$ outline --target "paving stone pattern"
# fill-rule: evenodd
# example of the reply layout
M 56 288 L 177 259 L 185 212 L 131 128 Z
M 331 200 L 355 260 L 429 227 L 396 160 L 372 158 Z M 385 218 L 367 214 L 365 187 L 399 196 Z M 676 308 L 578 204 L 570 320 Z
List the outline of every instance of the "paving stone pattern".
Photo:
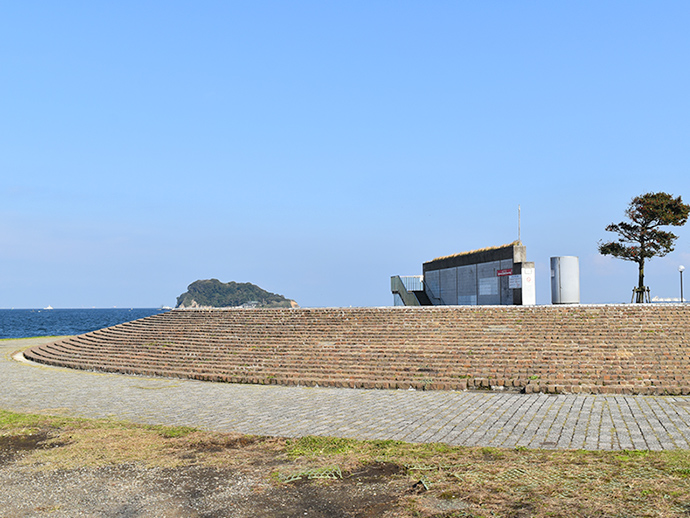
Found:
M 690 447 L 690 396 L 572 395 L 521 394 L 490 391 L 462 391 L 375 390 L 213 383 L 186 379 L 158 378 L 89 372 L 16 361 L 11 358 L 17 350 L 49 339 L 0 341 L 0 409 L 89 417 L 109 417 L 143 423 L 193 426 L 211 430 L 291 437 L 318 435 L 368 439 L 393 439 L 411 442 L 441 442 L 453 445 L 601 450 L 620 449 L 686 449 Z
M 423 307 L 419 308 L 339 308 L 256 310 L 177 310 L 34 348 L 26 353 L 33 361 L 76 368 L 147 375 L 162 375 L 203 380 L 243 383 L 421 390 L 507 389 L 531 393 L 671 394 L 690 395 L 690 305 L 675 304 L 629 305 Z

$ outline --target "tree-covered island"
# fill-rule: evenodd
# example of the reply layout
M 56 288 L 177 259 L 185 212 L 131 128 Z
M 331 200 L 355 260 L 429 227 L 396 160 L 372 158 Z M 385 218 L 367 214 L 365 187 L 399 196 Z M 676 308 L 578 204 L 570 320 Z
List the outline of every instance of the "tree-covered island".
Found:
M 177 308 L 211 307 L 218 308 L 232 307 L 271 308 L 284 308 L 299 307 L 297 303 L 280 295 L 269 292 L 251 283 L 239 283 L 232 281 L 227 283 L 223 283 L 216 279 L 198 280 L 189 285 L 186 292 L 177 298 Z

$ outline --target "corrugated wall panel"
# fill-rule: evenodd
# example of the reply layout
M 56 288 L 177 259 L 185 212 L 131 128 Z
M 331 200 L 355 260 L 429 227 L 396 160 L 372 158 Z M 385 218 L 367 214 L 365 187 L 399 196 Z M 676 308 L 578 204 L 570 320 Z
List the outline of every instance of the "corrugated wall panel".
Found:
M 513 305 L 513 290 L 509 288 L 509 276 L 503 276 L 499 278 L 500 304 L 507 305 Z M 513 260 L 500 260 L 500 269 L 513 269 Z
M 478 291 L 478 304 L 483 305 L 493 305 L 500 304 L 499 289 L 499 284 L 496 270 L 500 269 L 500 261 L 491 261 L 493 262 L 482 263 L 477 265 Z
M 450 268 L 446 269 L 440 270 L 440 292 L 442 303 L 445 305 L 453 305 L 457 304 L 457 268 Z
M 440 299 L 440 269 L 435 271 L 431 271 L 426 273 L 424 277 L 424 283 L 425 291 L 433 304 L 438 304 Z
M 468 265 L 466 266 L 457 267 L 457 283 L 458 287 L 457 304 L 464 305 L 477 305 L 477 288 L 476 265 Z

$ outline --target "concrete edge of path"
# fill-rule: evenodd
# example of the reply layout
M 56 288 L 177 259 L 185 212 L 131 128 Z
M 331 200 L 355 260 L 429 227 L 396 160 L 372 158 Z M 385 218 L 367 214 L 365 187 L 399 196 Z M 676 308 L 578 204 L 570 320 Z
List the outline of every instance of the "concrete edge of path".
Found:
M 99 376 L 113 376 L 128 377 L 138 379 L 149 379 L 156 380 L 160 379 L 169 380 L 180 380 L 180 378 L 161 376 L 142 376 L 134 374 L 128 374 L 116 372 L 77 369 L 61 366 L 51 365 L 33 361 L 26 358 L 23 353 L 27 349 L 36 345 L 41 345 L 71 337 L 71 335 L 63 336 L 37 337 L 14 339 L 4 339 L 0 340 L 0 349 L 7 348 L 12 352 L 5 352 L 5 358 L 33 367 L 58 371 L 76 372 Z
M 6 357 L 8 357 L 15 361 L 42 367 L 42 364 L 26 359 L 23 354 L 24 351 L 29 348 L 37 345 L 41 345 L 71 337 L 68 335 L 64 336 L 43 336 L 19 338 L 0 339 L 0 348 L 13 348 L 14 352 L 6 353 Z

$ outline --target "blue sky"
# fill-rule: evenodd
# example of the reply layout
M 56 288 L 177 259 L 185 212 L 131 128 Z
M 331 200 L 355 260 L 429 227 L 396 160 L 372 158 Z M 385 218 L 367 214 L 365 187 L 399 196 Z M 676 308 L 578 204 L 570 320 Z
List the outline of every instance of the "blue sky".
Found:
M 537 270 L 537 303 L 550 304 L 549 257 L 565 255 L 580 256 L 582 303 L 627 302 L 637 279 L 636 264 L 598 256 L 597 241 L 614 237 L 603 230 L 608 223 L 621 221 L 632 196 L 663 190 L 690 201 L 690 2 L 384 1 L 313 2 L 127 1 L 2 2 L 0 10 L 0 307 L 154 307 L 171 304 L 196 279 L 251 282 L 308 306 L 380 306 L 393 304 L 388 281 L 392 274 L 421 274 L 421 264 L 438 256 L 512 242 L 517 236 L 518 204 L 522 213 L 522 239 Z M 674 230 L 679 237 L 675 252 L 649 262 L 646 276 L 654 297 L 679 297 L 679 264 L 690 266 L 690 225 Z

